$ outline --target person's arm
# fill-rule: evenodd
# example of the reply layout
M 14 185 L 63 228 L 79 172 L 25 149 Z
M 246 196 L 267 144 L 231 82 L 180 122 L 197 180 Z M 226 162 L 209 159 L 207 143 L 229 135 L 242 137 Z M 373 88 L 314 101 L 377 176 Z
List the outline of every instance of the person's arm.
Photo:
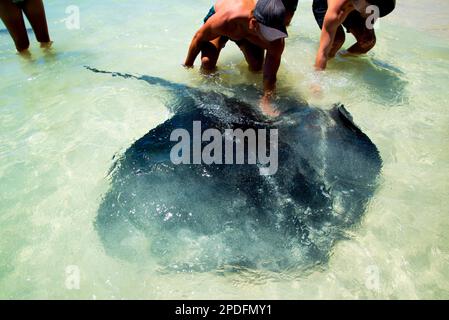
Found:
M 190 45 L 187 57 L 185 61 L 184 66 L 189 67 L 193 67 L 195 60 L 201 51 L 201 47 L 202 43 L 207 42 L 213 40 L 221 35 L 220 32 L 221 23 L 216 18 L 216 16 L 213 16 L 198 30 L 193 39 Z
M 264 64 L 263 75 L 264 97 L 271 97 L 275 91 L 277 78 L 277 73 L 279 69 L 281 61 L 282 54 L 285 47 L 285 43 L 284 39 L 280 39 L 273 43 L 267 51 Z
M 329 54 L 332 48 L 335 36 L 339 27 L 344 21 L 347 17 L 348 13 L 343 12 L 342 7 L 342 1 L 337 1 L 332 4 L 329 0 L 330 4 L 325 16 L 321 33 L 320 44 L 316 58 L 315 67 L 316 70 L 325 70 L 327 63 L 329 59 Z
M 285 43 L 284 39 L 280 39 L 273 43 L 267 51 L 264 64 L 263 75 L 263 84 L 264 94 L 261 103 L 262 108 L 264 113 L 273 116 L 277 116 L 278 112 L 273 109 L 271 105 L 270 101 L 275 92 L 277 79 L 277 73 L 279 69 L 281 61 L 282 54 L 285 47 Z

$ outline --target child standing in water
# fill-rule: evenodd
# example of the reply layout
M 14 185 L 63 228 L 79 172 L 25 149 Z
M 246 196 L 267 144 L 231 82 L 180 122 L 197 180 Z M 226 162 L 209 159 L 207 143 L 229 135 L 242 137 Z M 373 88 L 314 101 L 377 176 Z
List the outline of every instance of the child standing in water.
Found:
M 42 48 L 49 48 L 52 43 L 50 39 L 45 13 L 44 6 L 42 0 L 0 0 L 0 17 L 5 25 L 14 41 L 16 48 L 19 53 L 26 53 L 30 44 L 23 15 L 24 13 L 32 27 L 38 42 L 40 42 Z

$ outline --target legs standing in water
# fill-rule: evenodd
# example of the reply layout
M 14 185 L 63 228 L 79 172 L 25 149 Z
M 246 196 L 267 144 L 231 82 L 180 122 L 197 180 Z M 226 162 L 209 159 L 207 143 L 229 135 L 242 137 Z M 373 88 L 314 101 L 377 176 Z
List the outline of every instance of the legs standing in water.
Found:
M 40 42 L 42 47 L 48 47 L 51 45 L 45 13 L 44 6 L 42 0 L 33 0 L 15 1 L 15 3 L 11 0 L 0 0 L 0 17 L 5 25 L 14 41 L 17 51 L 23 53 L 27 51 L 29 47 L 29 40 L 23 15 L 24 13 L 32 27 L 38 41 Z
M 37 41 L 40 42 L 41 46 L 46 48 L 50 46 L 51 44 L 45 12 L 44 6 L 42 0 L 25 0 L 23 7 L 23 11 L 31 25 L 35 34 Z
M 23 52 L 29 49 L 29 40 L 21 8 L 10 0 L 0 0 L 0 16 L 2 20 L 9 32 L 15 44 L 16 48 L 18 52 Z

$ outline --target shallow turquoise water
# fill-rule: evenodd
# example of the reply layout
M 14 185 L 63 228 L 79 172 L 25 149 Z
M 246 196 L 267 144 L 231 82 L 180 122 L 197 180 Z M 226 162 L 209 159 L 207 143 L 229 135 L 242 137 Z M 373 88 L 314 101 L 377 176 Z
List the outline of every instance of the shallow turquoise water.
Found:
M 446 200 L 449 195 L 448 103 L 449 63 L 448 27 L 449 9 L 445 1 L 435 1 L 424 9 L 417 0 L 401 5 L 396 13 L 380 22 L 377 47 L 365 58 L 337 58 L 321 80 L 322 96 L 313 95 L 309 89 L 313 80 L 312 64 L 319 34 L 310 10 L 310 2 L 303 1 L 291 28 L 280 76 L 279 93 L 296 95 L 324 108 L 338 101 L 345 103 L 357 122 L 379 148 L 384 162 L 381 184 L 367 211 L 362 225 L 352 231 L 352 239 L 337 244 L 328 266 L 300 276 L 282 276 L 255 272 L 220 276 L 213 274 L 160 274 L 150 261 L 131 263 L 118 260 L 105 254 L 93 225 L 101 198 L 108 188 L 107 172 L 113 162 L 112 158 L 170 115 L 163 104 L 164 94 L 141 83 L 101 76 L 85 71 L 84 65 L 110 70 L 152 75 L 195 86 L 211 82 L 199 75 L 198 70 L 186 71 L 181 67 L 190 39 L 210 5 L 211 1 L 111 1 L 106 4 L 78 0 L 81 16 L 81 30 L 68 30 L 64 21 L 70 1 L 46 1 L 49 24 L 55 45 L 51 53 L 42 52 L 34 42 L 31 61 L 15 55 L 9 35 L 0 32 L 0 298 L 334 298 L 449 298 L 449 220 Z M 260 77 L 247 72 L 239 51 L 231 44 L 226 47 L 219 64 L 220 74 L 215 80 L 217 84 L 260 83 Z M 76 266 L 80 273 L 80 289 L 71 290 L 67 285 L 67 266 Z

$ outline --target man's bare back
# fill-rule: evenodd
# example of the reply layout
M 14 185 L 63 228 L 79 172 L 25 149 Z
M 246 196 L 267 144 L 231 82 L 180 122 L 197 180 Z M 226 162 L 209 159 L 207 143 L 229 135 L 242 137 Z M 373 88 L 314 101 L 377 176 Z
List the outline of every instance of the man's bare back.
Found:
M 253 0 L 220 0 L 215 3 L 216 20 L 224 22 L 222 26 L 221 25 L 222 36 L 226 36 L 232 40 L 237 41 L 244 39 L 248 40 L 252 43 L 264 49 L 269 49 L 270 43 L 248 31 L 248 22 L 251 18 L 257 1 Z

